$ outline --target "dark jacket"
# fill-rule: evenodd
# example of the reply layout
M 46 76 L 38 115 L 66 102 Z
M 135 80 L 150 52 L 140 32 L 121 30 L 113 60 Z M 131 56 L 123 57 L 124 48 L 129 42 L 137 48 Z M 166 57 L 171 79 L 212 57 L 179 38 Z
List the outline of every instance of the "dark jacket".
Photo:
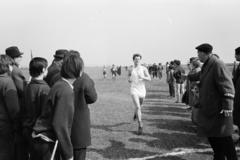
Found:
M 198 120 L 198 128 L 199 134 L 209 137 L 218 137 L 231 136 L 233 127 L 232 117 L 226 117 L 220 113 L 222 109 L 230 110 L 234 109 L 233 108 L 234 87 L 232 82 L 230 73 L 226 67 L 223 62 L 214 56 L 210 56 L 210 57 L 204 64 L 200 73 L 200 80 L 199 89 L 200 93 L 199 98 L 199 107 Z M 191 77 L 190 78 L 191 81 Z
M 3 135 L 13 134 L 16 121 L 16 117 L 18 112 L 19 112 L 19 105 L 17 91 L 13 81 L 8 75 L 9 74 L 4 74 L 0 75 L 0 136 Z
M 46 106 L 47 96 L 48 94 L 50 89 L 47 83 L 43 80 L 41 80 L 31 79 L 31 81 L 25 88 L 24 92 L 24 96 L 23 117 L 23 127 L 29 131 L 32 132 L 32 129 L 35 124 L 36 120 L 40 115 L 44 106 L 45 104 Z
M 74 94 L 73 90 L 67 82 L 61 79 L 53 85 L 48 95 L 47 104 L 44 108 L 41 115 L 37 120 L 35 125 L 34 128 L 33 128 L 36 134 L 41 133 L 52 139 L 58 139 L 60 148 L 61 148 L 61 155 L 63 159 L 67 159 L 73 157 L 73 149 L 70 136 L 71 136 L 71 130 L 73 121 L 74 111 Z
M 233 72 L 233 84 L 234 82 L 235 91 L 234 104 L 233 116 L 234 124 L 236 124 L 240 129 L 240 65 L 236 66 L 238 67 L 234 67 Z
M 180 84 L 184 83 L 184 82 L 186 78 L 184 75 L 185 73 L 185 71 L 182 66 L 177 66 L 174 70 L 174 71 L 173 75 L 176 80 L 177 85 L 178 84 Z
M 46 77 L 44 79 L 48 84 L 51 88 L 54 84 L 56 82 L 61 79 L 60 70 L 61 72 L 61 63 L 59 62 L 53 62 L 49 68 L 48 69 L 48 73 Z
M 90 123 L 90 115 L 88 105 L 94 103 L 97 99 L 97 95 L 94 84 L 93 80 L 85 73 L 83 73 L 81 77 L 80 77 L 74 82 L 75 102 L 75 108 L 74 119 L 72 129 L 72 143 L 75 149 L 76 148 L 85 148 L 91 144 Z

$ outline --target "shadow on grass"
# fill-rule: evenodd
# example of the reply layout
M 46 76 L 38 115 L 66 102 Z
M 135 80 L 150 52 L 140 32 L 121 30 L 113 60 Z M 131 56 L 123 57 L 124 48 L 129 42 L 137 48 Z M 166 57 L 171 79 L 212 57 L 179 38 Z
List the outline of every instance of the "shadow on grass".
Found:
M 153 115 L 157 115 L 161 116 L 162 115 L 177 116 L 179 117 L 186 118 L 190 117 L 190 112 L 184 109 L 177 107 L 166 107 L 154 106 L 156 105 L 149 107 L 151 106 L 147 106 L 146 107 L 147 103 L 144 107 L 142 112 L 145 114 Z
M 147 136 L 157 138 L 154 140 L 147 140 L 140 138 L 142 137 L 136 138 L 132 138 L 128 141 L 140 143 L 144 143 L 148 146 L 150 147 L 159 148 L 159 150 L 163 149 L 167 150 L 171 150 L 177 148 L 206 148 L 206 145 L 202 145 L 198 143 L 201 141 L 200 138 L 194 135 L 190 135 L 178 133 L 159 133 L 157 132 L 152 134 L 146 133 L 145 133 L 142 135 Z
M 162 158 L 158 157 L 150 159 L 147 160 L 187 160 L 176 156 L 169 156 L 167 157 L 160 157 Z
M 119 127 L 119 126 L 131 124 L 131 123 L 122 122 L 122 123 L 115 124 L 111 125 L 91 125 L 91 128 L 104 130 L 105 131 L 107 132 L 118 131 L 111 128 L 115 127 Z
M 149 126 L 153 126 L 160 129 L 164 129 L 169 130 L 182 132 L 191 133 L 193 134 L 196 133 L 196 126 L 193 125 L 192 122 L 184 120 L 179 120 L 167 119 L 169 120 L 165 119 L 144 119 L 144 121 L 151 122 L 151 123 L 147 125 Z
M 115 159 L 125 159 L 135 157 L 141 157 L 153 155 L 159 153 L 150 152 L 141 150 L 131 149 L 125 148 L 125 144 L 121 142 L 113 140 L 110 140 L 111 145 L 109 147 L 102 149 L 89 148 L 90 153 L 91 152 L 95 152 L 102 155 L 104 157 L 102 158 Z

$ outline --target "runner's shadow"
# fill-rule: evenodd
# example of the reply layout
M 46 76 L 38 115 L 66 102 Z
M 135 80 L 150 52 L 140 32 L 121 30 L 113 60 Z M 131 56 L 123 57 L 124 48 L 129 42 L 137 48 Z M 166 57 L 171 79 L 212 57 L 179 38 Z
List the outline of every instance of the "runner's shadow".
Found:
M 125 144 L 121 142 L 113 140 L 110 140 L 111 145 L 108 147 L 103 149 L 89 148 L 89 152 L 95 152 L 102 155 L 104 157 L 102 158 L 113 159 L 125 159 L 135 157 L 143 157 L 157 154 L 159 153 L 145 151 L 141 150 L 125 148 Z

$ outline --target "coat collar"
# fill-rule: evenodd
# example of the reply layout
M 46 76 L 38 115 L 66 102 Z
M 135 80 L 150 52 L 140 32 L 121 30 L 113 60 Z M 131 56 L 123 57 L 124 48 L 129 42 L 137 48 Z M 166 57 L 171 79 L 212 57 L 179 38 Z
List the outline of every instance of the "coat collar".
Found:
M 206 75 L 209 71 L 210 69 L 213 65 L 216 59 L 216 57 L 212 55 L 210 55 L 209 59 L 204 63 L 203 67 L 202 67 L 200 80 L 203 80 Z

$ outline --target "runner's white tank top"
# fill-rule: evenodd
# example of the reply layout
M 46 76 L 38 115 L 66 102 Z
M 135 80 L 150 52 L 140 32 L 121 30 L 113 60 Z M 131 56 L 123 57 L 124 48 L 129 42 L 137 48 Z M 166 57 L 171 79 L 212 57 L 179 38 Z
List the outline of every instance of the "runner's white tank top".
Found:
M 137 95 L 142 98 L 144 98 L 146 96 L 146 92 L 145 83 L 142 79 L 139 78 L 139 76 L 144 77 L 144 70 L 147 69 L 143 66 L 139 66 L 137 67 L 133 67 L 132 71 L 131 72 L 131 76 L 130 78 L 131 82 L 130 93 L 133 95 Z

